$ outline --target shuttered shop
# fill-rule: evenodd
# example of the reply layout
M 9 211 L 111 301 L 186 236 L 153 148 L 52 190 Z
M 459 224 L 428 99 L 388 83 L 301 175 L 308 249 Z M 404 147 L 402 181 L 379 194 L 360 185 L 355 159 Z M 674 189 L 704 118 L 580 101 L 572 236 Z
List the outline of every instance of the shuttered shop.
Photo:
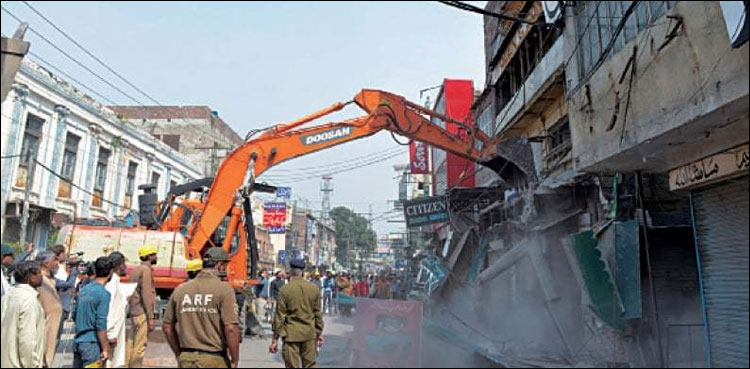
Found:
M 748 177 L 746 176 L 703 189 L 692 191 L 697 243 L 700 252 L 705 312 L 708 325 L 709 345 L 712 367 L 748 367 L 748 265 L 750 261 L 748 257 L 749 192 Z

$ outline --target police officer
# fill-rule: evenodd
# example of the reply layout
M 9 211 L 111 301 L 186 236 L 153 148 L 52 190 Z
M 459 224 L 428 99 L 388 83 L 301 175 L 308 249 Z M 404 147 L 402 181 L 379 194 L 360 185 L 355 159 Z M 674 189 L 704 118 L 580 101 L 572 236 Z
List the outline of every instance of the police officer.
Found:
M 317 347 L 321 347 L 325 343 L 322 334 L 324 325 L 320 305 L 321 294 L 319 289 L 312 283 L 303 279 L 303 272 L 305 268 L 305 260 L 294 260 L 290 262 L 291 270 L 291 281 L 281 289 L 278 300 L 273 325 L 273 338 L 269 350 L 273 355 L 278 351 L 277 342 L 280 337 L 283 341 L 282 355 L 287 368 L 296 368 L 300 367 L 309 368 L 316 367 Z
M 239 334 L 235 295 L 231 285 L 221 280 L 226 274 L 229 257 L 226 251 L 219 247 L 212 247 L 205 255 L 203 261 L 203 270 L 199 272 L 195 278 L 184 283 L 175 289 L 169 300 L 163 322 L 163 330 L 170 347 L 178 360 L 179 367 L 184 368 L 212 367 L 217 368 L 237 367 L 239 358 Z M 175 325 L 179 325 L 179 337 L 177 333 Z

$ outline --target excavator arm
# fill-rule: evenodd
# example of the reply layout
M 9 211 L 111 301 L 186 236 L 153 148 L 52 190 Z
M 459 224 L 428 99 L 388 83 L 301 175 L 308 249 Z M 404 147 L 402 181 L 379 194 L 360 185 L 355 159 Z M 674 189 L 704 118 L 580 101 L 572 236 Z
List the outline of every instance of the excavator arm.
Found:
M 383 130 L 387 130 L 414 140 L 420 141 L 480 163 L 488 161 L 493 154 L 494 143 L 489 137 L 479 130 L 410 102 L 401 96 L 378 90 L 362 90 L 352 101 L 368 114 L 344 121 L 303 128 L 301 126 L 345 107 L 350 103 L 339 103 L 290 123 L 279 125 L 264 132 L 256 138 L 251 138 L 225 158 L 216 174 L 202 213 L 190 232 L 188 252 L 190 258 L 199 257 L 219 224 L 233 206 L 241 205 L 248 200 L 255 179 L 270 168 L 285 161 L 373 135 Z M 430 121 L 428 117 L 435 117 L 447 122 L 453 122 L 463 126 L 465 134 L 461 137 L 452 134 Z M 475 140 L 482 142 L 482 148 L 474 147 Z

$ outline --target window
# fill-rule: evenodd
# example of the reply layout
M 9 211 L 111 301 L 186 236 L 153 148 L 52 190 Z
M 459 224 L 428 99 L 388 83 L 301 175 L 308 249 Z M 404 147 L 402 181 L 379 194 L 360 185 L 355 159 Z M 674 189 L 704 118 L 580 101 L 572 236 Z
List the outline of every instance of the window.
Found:
M 158 193 L 159 187 L 160 175 L 159 173 L 154 171 L 155 172 L 152 172 L 151 180 L 151 184 L 155 186 L 156 193 Z
M 103 198 L 104 192 L 106 185 L 106 180 L 108 168 L 108 162 L 110 155 L 110 151 L 104 148 L 100 148 L 98 158 L 96 165 L 94 189 L 94 195 L 92 199 L 92 206 L 97 207 L 102 207 Z
M 569 121 L 566 118 L 552 126 L 548 131 L 546 160 L 548 168 L 547 169 L 551 171 L 557 168 L 559 164 L 561 164 L 571 151 L 571 134 L 569 125 Z
M 62 178 L 59 180 L 58 189 L 58 197 L 65 198 L 71 198 L 71 183 L 72 183 L 76 165 L 78 148 L 80 141 L 80 137 L 71 133 L 67 133 L 64 150 L 62 166 L 60 174 Z
M 579 70 L 582 80 L 590 73 L 592 68 L 597 64 L 614 36 L 623 15 L 631 5 L 633 1 L 601 1 L 597 2 L 576 2 L 576 23 L 578 46 Z M 650 24 L 664 15 L 667 9 L 674 8 L 676 1 L 641 1 L 630 15 L 613 44 L 611 52 L 617 52 L 633 39 Z
M 28 116 L 21 149 L 21 158 L 19 162 L 19 168 L 15 186 L 25 188 L 27 184 L 33 187 L 33 173 L 29 173 L 30 169 L 28 166 L 27 160 L 37 160 L 39 148 L 43 132 L 43 127 L 45 122 L 43 119 L 31 114 L 28 115 Z
M 128 166 L 128 170 L 126 180 L 125 193 L 125 197 L 123 206 L 127 209 L 132 209 L 132 203 L 133 197 L 135 190 L 135 180 L 138 166 L 139 165 L 135 162 L 130 161 Z
M 169 188 L 170 190 L 177 186 L 177 182 L 174 180 L 170 180 L 170 186 Z

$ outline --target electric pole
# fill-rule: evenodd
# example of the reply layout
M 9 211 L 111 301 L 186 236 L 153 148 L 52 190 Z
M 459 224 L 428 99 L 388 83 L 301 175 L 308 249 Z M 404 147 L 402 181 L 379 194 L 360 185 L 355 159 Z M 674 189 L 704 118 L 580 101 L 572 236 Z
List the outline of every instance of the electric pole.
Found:
M 322 178 L 323 182 L 321 186 L 322 201 L 321 206 L 321 217 L 326 224 L 330 224 L 330 195 L 333 191 L 332 181 L 332 177 L 329 175 L 324 175 Z

